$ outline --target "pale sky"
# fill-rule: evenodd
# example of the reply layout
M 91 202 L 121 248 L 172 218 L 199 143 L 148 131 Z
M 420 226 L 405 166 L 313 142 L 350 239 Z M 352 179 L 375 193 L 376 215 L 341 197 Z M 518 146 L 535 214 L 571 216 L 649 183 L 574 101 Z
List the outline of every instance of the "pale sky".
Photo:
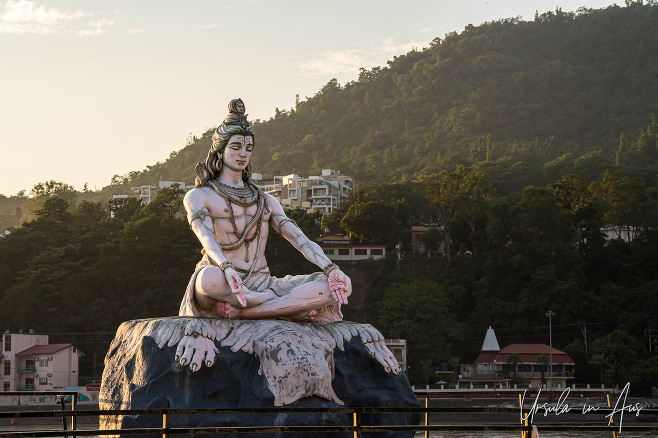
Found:
M 113 175 L 141 169 L 166 159 L 172 151 L 183 149 L 189 134 L 199 135 L 224 120 L 228 100 L 240 96 L 245 102 L 250 119 L 269 119 L 276 107 L 288 109 L 294 106 L 295 95 L 312 96 L 333 77 L 341 83 L 357 79 L 359 67 L 373 68 L 415 47 L 422 49 L 433 39 L 452 31 L 461 32 L 466 25 L 510 17 L 532 19 L 537 9 L 540 13 L 560 7 L 566 12 L 583 7 L 600 8 L 614 3 L 608 0 L 463 0 L 457 1 L 433 0 L 352 0 L 348 1 L 206 0 L 180 1 L 156 0 L 0 0 L 0 194 L 13 195 L 47 179 L 65 182 L 80 190 L 86 181 L 91 189 L 107 186 Z

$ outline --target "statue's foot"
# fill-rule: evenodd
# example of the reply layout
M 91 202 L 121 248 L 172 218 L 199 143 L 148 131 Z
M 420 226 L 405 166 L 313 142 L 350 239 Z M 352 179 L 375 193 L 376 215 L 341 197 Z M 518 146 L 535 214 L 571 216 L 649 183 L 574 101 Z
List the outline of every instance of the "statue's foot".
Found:
M 231 310 L 232 308 L 230 304 L 225 302 L 217 302 L 215 306 L 215 311 L 218 317 L 221 318 L 225 318 L 227 319 L 231 317 Z
M 314 320 L 317 316 L 317 310 L 309 310 L 311 311 L 306 311 L 291 315 L 290 316 L 289 318 L 296 322 L 308 322 L 306 323 L 314 322 L 318 322 Z
M 198 371 L 202 366 L 211 367 L 214 365 L 215 357 L 219 352 L 212 340 L 197 333 L 184 336 L 178 345 L 175 357 L 175 361 L 179 362 L 181 366 L 185 366 L 189 365 L 190 369 L 194 372 Z
M 336 302 L 327 306 L 317 309 L 315 316 L 314 314 L 313 322 L 318 323 L 328 323 L 342 321 L 343 317 L 342 313 L 340 310 L 340 304 Z

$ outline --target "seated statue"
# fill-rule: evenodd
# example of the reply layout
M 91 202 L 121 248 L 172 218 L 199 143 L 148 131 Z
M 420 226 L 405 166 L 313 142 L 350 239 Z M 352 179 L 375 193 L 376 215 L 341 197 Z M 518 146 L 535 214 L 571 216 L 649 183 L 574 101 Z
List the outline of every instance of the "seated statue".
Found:
M 255 145 L 254 131 L 248 122 L 242 99 L 234 99 L 229 104 L 229 114 L 213 135 L 211 148 L 205 161 L 196 166 L 196 186 L 185 195 L 184 204 L 190 226 L 203 246 L 203 256 L 190 280 L 179 312 L 180 316 L 197 316 L 239 319 L 262 319 L 281 318 L 302 322 L 333 322 L 343 320 L 339 305 L 347 303 L 347 298 L 351 293 L 351 281 L 336 264 L 332 263 L 316 243 L 308 239 L 294 221 L 287 217 L 279 202 L 273 197 L 265 193 L 251 181 L 251 158 Z M 265 250 L 270 226 L 285 238 L 311 262 L 319 267 L 321 271 L 307 275 L 286 276 L 280 279 L 271 275 L 265 257 Z

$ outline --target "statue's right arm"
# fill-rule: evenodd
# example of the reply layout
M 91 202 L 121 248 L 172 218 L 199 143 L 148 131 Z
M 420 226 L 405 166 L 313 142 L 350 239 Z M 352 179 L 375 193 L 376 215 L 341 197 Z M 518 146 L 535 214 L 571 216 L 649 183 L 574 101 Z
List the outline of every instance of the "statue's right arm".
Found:
M 222 251 L 220 246 L 217 241 L 215 236 L 213 223 L 207 205 L 207 195 L 203 189 L 197 188 L 191 190 L 185 195 L 184 204 L 187 214 L 187 218 L 191 228 L 201 243 L 207 255 L 218 265 L 227 260 Z
M 189 191 L 184 198 L 184 205 L 187 212 L 187 216 L 189 224 L 201 243 L 207 255 L 219 266 L 223 262 L 228 261 L 222 252 L 221 248 L 215 237 L 213 222 L 209 212 L 207 204 L 208 198 L 204 190 L 200 188 L 196 188 Z M 246 307 L 246 301 L 243 295 L 243 285 L 238 273 L 229 265 L 222 270 L 231 291 L 235 296 L 242 307 Z

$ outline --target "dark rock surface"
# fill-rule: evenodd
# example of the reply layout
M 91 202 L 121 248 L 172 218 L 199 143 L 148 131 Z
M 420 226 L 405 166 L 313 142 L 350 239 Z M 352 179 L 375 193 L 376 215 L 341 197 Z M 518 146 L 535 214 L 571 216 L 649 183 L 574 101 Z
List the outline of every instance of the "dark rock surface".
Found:
M 240 350 L 235 353 L 215 340 L 215 345 L 219 350 L 214 366 L 210 368 L 203 367 L 194 373 L 187 367 L 182 367 L 174 360 L 176 346 L 166 346 L 161 350 L 153 337 L 143 336 L 132 349 L 122 349 L 119 342 L 108 352 L 99 402 L 101 409 L 231 408 L 274 408 L 274 397 L 262 372 L 258 357 Z M 316 396 L 302 398 L 285 407 L 415 407 L 419 405 L 405 375 L 388 373 L 371 355 L 361 339 L 356 337 L 344 343 L 344 352 L 337 348 L 333 351 L 334 367 L 333 389 L 344 405 Z M 276 414 L 200 414 L 171 416 L 171 427 L 214 426 L 327 425 L 352 425 L 352 415 L 331 413 L 280 413 Z M 100 429 L 117 429 L 147 427 L 162 427 L 162 416 L 127 416 L 101 417 Z M 362 424 L 404 425 L 420 423 L 420 414 L 399 413 L 363 414 Z M 277 433 L 238 435 L 220 433 L 216 436 L 351 437 L 351 432 L 339 433 Z M 412 432 L 363 433 L 363 437 L 412 437 Z

